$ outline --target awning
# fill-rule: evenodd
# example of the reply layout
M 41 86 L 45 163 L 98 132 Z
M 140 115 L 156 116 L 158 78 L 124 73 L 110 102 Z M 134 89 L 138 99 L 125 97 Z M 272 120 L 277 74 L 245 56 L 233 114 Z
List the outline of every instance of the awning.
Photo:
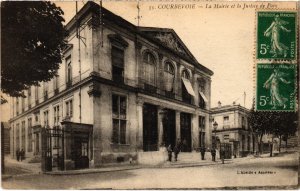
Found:
M 199 93 L 203 99 L 207 104 L 208 100 L 202 91 L 199 90 Z
M 195 97 L 195 93 L 189 80 L 188 80 L 184 78 L 182 78 L 182 80 L 187 91 L 190 95 Z

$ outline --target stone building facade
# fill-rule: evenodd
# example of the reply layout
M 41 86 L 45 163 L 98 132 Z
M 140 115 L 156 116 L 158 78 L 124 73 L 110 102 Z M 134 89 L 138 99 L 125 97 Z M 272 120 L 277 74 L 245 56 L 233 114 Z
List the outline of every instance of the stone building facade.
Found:
M 216 122 L 218 125 L 216 131 L 213 130 L 213 136 L 216 135 L 217 145 L 221 143 L 229 143 L 231 146 L 231 152 L 232 156 L 241 157 L 249 155 L 247 154 L 252 154 L 258 151 L 258 139 L 257 135 L 253 131 L 251 127 L 248 122 L 248 116 L 250 111 L 246 108 L 235 104 L 222 106 L 220 101 L 218 107 L 211 108 L 211 112 L 212 122 Z
M 41 83 L 39 87 L 32 87 L 25 92 L 26 98 L 13 98 L 11 125 L 12 153 L 19 149 L 24 148 L 27 157 L 42 156 L 50 157 L 51 163 L 62 162 L 64 169 L 95 167 L 109 163 L 128 162 L 145 162 L 149 159 L 159 161 L 159 148 L 163 145 L 174 145 L 178 138 L 184 143 L 183 152 L 191 152 L 197 150 L 200 146 L 211 147 L 211 129 L 209 119 L 209 115 L 211 91 L 211 78 L 213 72 L 199 63 L 178 36 L 173 29 L 145 27 L 138 27 L 92 2 L 88 2 L 66 26 L 69 33 L 67 39 L 68 45 L 64 52 L 63 62 L 60 67 L 57 77 L 48 82 Z M 46 129 L 52 129 L 51 138 L 47 137 Z

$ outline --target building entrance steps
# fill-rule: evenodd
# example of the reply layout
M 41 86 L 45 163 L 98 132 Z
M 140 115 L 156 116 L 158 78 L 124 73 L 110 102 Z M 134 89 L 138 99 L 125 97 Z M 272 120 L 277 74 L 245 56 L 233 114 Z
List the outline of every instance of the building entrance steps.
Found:
M 167 151 L 163 150 L 159 150 L 161 151 L 146 152 L 142 152 L 138 153 L 138 163 L 142 165 L 155 167 L 156 166 L 162 167 L 189 166 L 193 166 L 209 164 L 213 164 L 217 163 L 212 161 L 212 157 L 210 152 L 206 152 L 204 159 L 206 160 L 201 160 L 201 156 L 200 152 L 180 152 L 178 156 L 178 161 L 175 161 L 174 154 L 173 152 L 172 155 L 172 162 L 168 162 L 168 156 Z M 217 153 L 216 159 L 219 160 L 219 156 Z M 229 161 L 231 160 L 226 160 Z
M 206 152 L 205 155 L 204 160 L 201 160 L 201 156 L 200 152 L 180 152 L 178 156 L 178 158 L 176 162 L 174 158 L 174 153 L 172 153 L 172 161 L 166 161 L 160 165 L 159 166 L 163 168 L 170 168 L 191 167 L 200 166 L 213 165 L 221 163 L 221 162 L 217 156 L 217 162 L 212 161 L 211 153 L 210 152 Z M 226 160 L 226 163 L 230 163 L 233 161 L 231 160 Z

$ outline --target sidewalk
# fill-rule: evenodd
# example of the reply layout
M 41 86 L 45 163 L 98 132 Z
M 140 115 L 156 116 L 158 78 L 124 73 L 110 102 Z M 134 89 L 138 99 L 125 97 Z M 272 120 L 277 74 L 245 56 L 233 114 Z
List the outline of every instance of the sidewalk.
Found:
M 171 161 L 173 162 L 166 161 L 160 164 L 151 165 L 141 164 L 126 164 L 115 166 L 105 166 L 97 168 L 80 169 L 76 170 L 58 171 L 45 172 L 44 174 L 51 175 L 72 175 L 85 174 L 100 173 L 120 171 L 131 170 L 146 168 L 174 168 L 197 167 L 203 166 L 220 165 L 224 165 L 229 164 L 240 161 L 241 160 L 245 160 L 247 157 L 243 158 L 231 159 L 226 159 L 224 164 L 222 162 L 219 158 L 215 163 L 211 159 L 201 160 L 184 160 L 186 159 L 175 161 Z M 2 179 L 4 176 L 8 176 L 7 178 L 14 176 L 30 175 L 35 174 L 39 174 L 43 173 L 41 170 L 41 163 L 28 163 L 27 161 L 19 162 L 14 159 L 7 158 L 5 161 L 5 166 L 8 168 L 12 168 L 17 169 L 23 171 L 22 173 L 18 173 L 7 175 L 2 175 Z
M 27 163 L 29 162 L 25 160 L 21 161 L 18 161 L 9 157 L 5 157 L 4 162 L 5 167 L 4 169 L 4 173 L 2 174 L 2 178 L 3 180 L 17 176 L 23 176 L 42 173 L 41 170 L 41 164 L 39 163 Z
M 91 168 L 87 169 L 71 170 L 65 171 L 55 171 L 47 172 L 44 174 L 53 175 L 67 175 L 88 174 L 97 173 L 112 172 L 116 171 L 133 170 L 137 169 L 154 168 L 181 168 L 190 167 L 205 166 L 221 164 L 223 163 L 220 161 L 212 162 L 214 161 L 207 161 L 203 161 L 187 162 L 183 161 L 171 162 L 166 162 L 162 164 L 154 165 L 141 165 L 137 164 L 131 165 L 111 166 L 107 167 Z M 227 164 L 232 163 L 232 160 L 228 160 L 224 163 Z

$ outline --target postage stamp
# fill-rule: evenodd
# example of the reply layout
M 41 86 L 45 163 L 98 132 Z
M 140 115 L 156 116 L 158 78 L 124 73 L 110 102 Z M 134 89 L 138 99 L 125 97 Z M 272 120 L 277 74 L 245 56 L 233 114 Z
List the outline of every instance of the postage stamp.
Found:
M 256 110 L 261 111 L 295 111 L 296 93 L 296 89 L 297 87 L 295 82 L 296 78 L 296 74 L 297 66 L 296 64 L 262 64 L 258 63 L 257 66 L 257 73 L 256 78 L 257 82 L 256 91 Z
M 295 61 L 297 53 L 297 39 L 296 41 L 297 29 L 296 24 L 297 16 L 296 12 L 288 12 L 276 11 L 272 12 L 262 11 L 257 12 L 257 32 L 256 59 L 282 59 L 290 61 Z

